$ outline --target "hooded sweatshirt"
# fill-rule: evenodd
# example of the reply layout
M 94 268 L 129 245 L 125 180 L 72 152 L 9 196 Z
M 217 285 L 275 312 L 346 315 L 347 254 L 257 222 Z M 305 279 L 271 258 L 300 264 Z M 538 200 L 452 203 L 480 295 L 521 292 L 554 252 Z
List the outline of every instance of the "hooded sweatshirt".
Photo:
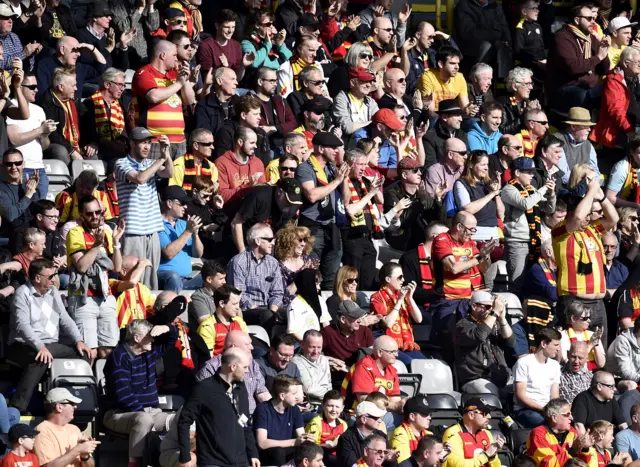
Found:
M 495 154 L 498 150 L 498 142 L 502 135 L 501 131 L 497 131 L 488 136 L 481 127 L 479 122 L 475 122 L 472 127 L 467 136 L 469 150 L 484 150 L 489 154 Z
M 245 164 L 240 163 L 235 156 L 234 152 L 230 150 L 219 157 L 215 163 L 218 169 L 219 177 L 219 193 L 223 197 L 225 204 L 225 209 L 229 212 L 233 212 L 237 209 L 251 187 L 251 175 L 257 173 L 262 173 L 257 183 L 266 183 L 264 163 L 255 156 L 251 156 Z
M 625 331 L 614 340 L 607 351 L 606 370 L 610 372 L 616 376 L 626 380 L 636 381 L 640 380 L 640 349 L 635 334 L 631 331 Z

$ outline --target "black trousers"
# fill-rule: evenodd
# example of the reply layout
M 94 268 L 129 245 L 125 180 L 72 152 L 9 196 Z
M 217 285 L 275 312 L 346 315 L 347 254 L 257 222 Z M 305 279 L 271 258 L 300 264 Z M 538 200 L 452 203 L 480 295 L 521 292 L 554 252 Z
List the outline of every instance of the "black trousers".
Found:
M 350 266 L 354 268 L 358 271 L 359 289 L 365 291 L 374 290 L 374 284 L 377 274 L 376 264 L 377 256 L 377 252 L 371 239 L 367 237 L 352 239 L 347 238 L 348 230 L 343 235 L 343 244 L 342 261 L 343 265 Z
M 27 408 L 33 393 L 48 368 L 48 365 L 34 360 L 38 352 L 29 345 L 19 343 L 15 343 L 9 347 L 8 359 L 22 367 L 25 368 L 17 385 L 16 392 L 11 401 L 12 406 L 24 413 Z M 58 343 L 45 344 L 47 348 L 54 358 L 81 358 L 88 362 L 89 360 L 86 355 L 80 355 L 74 347 Z
M 274 313 L 269 309 L 265 307 L 257 307 L 259 308 L 249 309 L 243 311 L 243 319 L 247 325 L 257 325 L 263 327 L 267 332 L 270 337 L 274 326 L 276 322 L 276 313 Z
M 289 447 L 287 448 L 272 448 L 261 450 L 259 455 L 260 461 L 262 465 L 275 466 L 281 466 L 285 464 L 289 461 L 294 457 L 294 447 Z

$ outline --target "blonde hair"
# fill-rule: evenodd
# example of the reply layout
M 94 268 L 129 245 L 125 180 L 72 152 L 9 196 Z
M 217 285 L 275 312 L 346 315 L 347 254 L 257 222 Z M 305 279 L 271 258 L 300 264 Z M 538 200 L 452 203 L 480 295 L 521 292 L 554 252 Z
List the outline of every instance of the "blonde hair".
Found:
M 592 432 L 596 432 L 603 436 L 610 430 L 614 430 L 614 426 L 611 422 L 604 420 L 597 420 L 592 423 L 589 429 Z
M 573 188 L 579 184 L 589 173 L 593 173 L 595 176 L 595 171 L 590 165 L 586 164 L 577 164 L 572 168 L 570 177 L 569 182 L 568 188 Z
M 311 234 L 311 232 L 307 227 L 297 226 L 293 224 L 288 224 L 276 233 L 276 240 L 274 256 L 280 261 L 284 261 L 291 258 L 300 238 L 306 238 L 307 242 L 303 254 L 308 255 L 311 253 L 315 239 Z
M 52 87 L 54 88 L 63 83 L 64 80 L 68 77 L 76 77 L 76 67 L 58 67 L 54 69 L 52 79 Z
M 627 221 L 628 218 L 634 215 L 637 215 L 637 209 L 636 209 L 632 207 L 622 207 L 617 210 L 619 217 L 619 223 L 620 225 Z
M 334 283 L 334 294 L 338 296 L 342 300 L 349 299 L 355 302 L 356 298 L 356 293 L 351 296 L 347 296 L 344 291 L 344 285 L 347 280 L 358 277 L 358 271 L 354 267 L 348 266 L 342 266 L 337 271 Z
M 375 404 L 380 408 L 388 408 L 389 404 L 389 398 L 384 394 L 380 392 L 376 391 L 370 393 L 365 399 L 365 401 L 373 402 Z M 381 404 L 384 407 L 380 407 Z

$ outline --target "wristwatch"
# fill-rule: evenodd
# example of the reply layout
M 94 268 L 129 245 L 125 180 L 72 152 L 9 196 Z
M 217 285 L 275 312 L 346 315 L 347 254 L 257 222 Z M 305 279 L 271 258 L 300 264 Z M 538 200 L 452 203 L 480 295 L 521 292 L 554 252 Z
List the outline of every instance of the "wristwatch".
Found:
M 496 317 L 497 319 L 498 315 L 493 309 L 492 309 L 490 313 L 490 316 Z
M 88 454 L 84 457 L 81 456 L 80 459 L 82 462 L 87 462 L 92 456 L 92 454 L 90 453 Z

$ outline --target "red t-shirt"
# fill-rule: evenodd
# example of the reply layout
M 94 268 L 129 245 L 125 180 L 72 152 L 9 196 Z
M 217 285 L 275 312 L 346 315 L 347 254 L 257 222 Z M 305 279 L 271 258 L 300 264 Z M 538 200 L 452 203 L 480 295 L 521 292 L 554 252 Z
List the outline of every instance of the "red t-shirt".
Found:
M 437 236 L 434 240 L 432 247 L 432 257 L 434 258 L 435 288 L 438 294 L 447 299 L 469 299 L 475 289 L 483 288 L 483 278 L 477 266 L 471 268 L 458 274 L 454 274 L 445 270 L 442 263 L 443 259 L 449 256 L 454 256 L 456 262 L 469 260 L 479 253 L 475 240 L 468 239 L 463 245 L 459 243 L 451 237 L 450 233 L 446 232 Z
M 351 381 L 351 394 L 368 394 L 372 392 L 381 392 L 389 397 L 400 395 L 399 379 L 396 370 L 392 365 L 388 365 L 385 369 L 384 375 L 380 372 L 372 356 L 368 356 L 357 362 Z
M 0 467 L 38 467 L 39 465 L 38 459 L 36 455 L 28 451 L 24 457 L 20 457 L 13 453 L 14 452 L 9 452 L 0 462 Z
M 181 94 L 177 93 L 157 104 L 151 104 L 146 98 L 147 93 L 154 89 L 168 87 L 177 81 L 177 73 L 174 69 L 163 74 L 149 64 L 136 71 L 132 82 L 133 102 L 135 113 L 135 121 L 137 126 L 146 127 L 153 136 L 166 135 L 172 143 L 179 143 L 184 141 L 185 125 Z

